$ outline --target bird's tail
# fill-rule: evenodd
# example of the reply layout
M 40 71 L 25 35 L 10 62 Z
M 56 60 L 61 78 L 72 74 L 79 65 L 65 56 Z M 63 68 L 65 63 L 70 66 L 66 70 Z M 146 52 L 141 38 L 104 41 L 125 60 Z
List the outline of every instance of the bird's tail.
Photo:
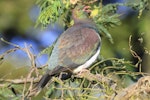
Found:
M 52 77 L 52 75 L 46 74 L 44 75 L 43 75 L 41 79 L 36 86 L 36 87 L 40 88 L 44 88 L 45 86 L 49 81 Z
M 40 92 L 46 85 L 49 81 L 50 79 L 51 81 L 52 75 L 49 75 L 48 73 L 44 75 L 43 75 L 41 79 L 40 80 L 36 85 L 30 92 L 28 95 L 29 97 L 32 96 L 38 95 Z

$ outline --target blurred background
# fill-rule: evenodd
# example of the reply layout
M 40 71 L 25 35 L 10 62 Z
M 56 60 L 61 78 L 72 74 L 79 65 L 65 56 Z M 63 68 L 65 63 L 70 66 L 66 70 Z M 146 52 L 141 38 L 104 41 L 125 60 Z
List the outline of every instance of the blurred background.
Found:
M 36 28 L 34 27 L 37 19 L 40 12 L 40 10 L 37 5 L 35 5 L 36 0 L 0 0 L 0 38 L 2 38 L 9 42 L 19 45 L 21 47 L 25 47 L 25 45 L 32 45 L 32 49 L 31 50 L 35 55 L 39 54 L 40 51 L 47 47 L 51 45 L 64 30 L 60 23 L 55 23 L 55 25 L 49 25 L 46 29 L 42 30 L 40 28 Z M 109 29 L 114 41 L 114 44 L 111 44 L 107 38 L 103 36 L 102 39 L 102 46 L 101 53 L 102 57 L 107 58 L 111 58 L 115 57 L 120 58 L 131 61 L 135 65 L 138 61 L 138 59 L 132 56 L 129 47 L 129 38 L 132 34 L 131 46 L 132 44 L 132 50 L 134 50 L 142 59 L 142 71 L 145 72 L 150 72 L 150 33 L 149 29 L 150 27 L 150 11 L 148 10 L 143 12 L 141 18 L 138 18 L 138 16 L 139 12 L 131 9 L 127 7 L 119 6 L 121 7 L 118 7 L 117 13 L 121 14 L 120 18 L 122 22 L 123 23 L 119 26 Z M 30 61 L 26 53 L 20 50 L 16 50 L 18 51 L 11 53 L 6 56 L 4 61 L 0 66 L 0 77 L 7 78 L 5 77 L 14 78 L 19 78 L 22 76 L 26 75 L 29 69 L 30 63 Z M 5 43 L 2 41 L 0 41 L 0 55 L 4 53 L 5 51 L 10 49 L 14 47 Z M 37 58 L 36 60 L 37 66 L 40 66 L 45 64 L 48 59 L 48 58 L 47 54 Z M 118 2 L 122 2 L 125 0 L 103 0 L 103 4 L 113 3 Z

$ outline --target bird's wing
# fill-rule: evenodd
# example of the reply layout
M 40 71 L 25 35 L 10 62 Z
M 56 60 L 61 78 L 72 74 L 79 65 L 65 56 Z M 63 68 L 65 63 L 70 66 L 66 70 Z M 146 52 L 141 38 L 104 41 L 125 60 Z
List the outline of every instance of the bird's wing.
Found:
M 59 66 L 62 66 L 70 68 L 75 68 L 79 65 L 83 64 L 88 60 L 95 54 L 97 50 L 100 45 L 100 38 L 98 34 L 94 29 L 90 28 L 80 28 L 80 29 L 72 31 L 73 32 L 71 33 L 68 32 L 72 32 L 68 30 L 69 31 L 67 31 L 63 34 L 62 35 L 59 39 L 58 41 L 59 45 L 58 43 L 58 48 L 57 48 L 59 52 L 58 55 L 59 56 L 58 58 L 59 64 L 62 64 Z

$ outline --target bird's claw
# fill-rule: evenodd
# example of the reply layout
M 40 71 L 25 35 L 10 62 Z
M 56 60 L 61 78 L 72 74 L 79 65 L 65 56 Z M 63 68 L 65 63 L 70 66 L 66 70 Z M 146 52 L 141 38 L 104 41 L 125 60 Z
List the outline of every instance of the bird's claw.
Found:
M 81 77 L 85 75 L 83 74 L 89 73 L 89 70 L 85 69 L 83 69 L 76 75 Z

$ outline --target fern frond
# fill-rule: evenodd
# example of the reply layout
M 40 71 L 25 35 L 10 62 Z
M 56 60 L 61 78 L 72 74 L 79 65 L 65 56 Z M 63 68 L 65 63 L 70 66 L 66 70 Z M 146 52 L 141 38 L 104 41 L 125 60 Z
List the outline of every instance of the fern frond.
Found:
M 41 12 L 40 13 L 40 14 L 36 23 L 36 27 L 40 24 L 42 24 L 42 27 L 46 27 L 48 24 L 56 22 L 60 16 L 64 13 L 64 9 L 67 7 L 68 7 L 69 4 L 68 3 L 61 0 L 52 0 L 54 1 L 50 0 L 44 0 L 46 1 L 42 0 L 38 0 L 37 3 L 40 7 Z

